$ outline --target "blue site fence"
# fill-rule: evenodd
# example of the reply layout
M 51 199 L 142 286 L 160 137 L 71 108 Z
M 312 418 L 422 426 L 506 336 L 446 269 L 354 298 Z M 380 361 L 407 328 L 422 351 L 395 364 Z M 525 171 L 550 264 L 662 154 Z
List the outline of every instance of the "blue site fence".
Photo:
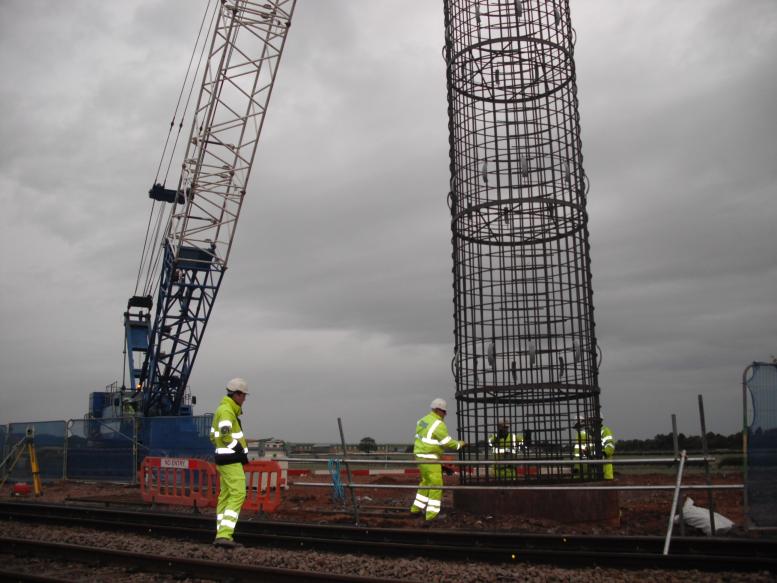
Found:
M 40 475 L 43 480 L 71 479 L 133 483 L 136 479 L 138 466 L 145 456 L 178 457 L 189 457 L 209 460 L 213 458 L 213 448 L 208 438 L 213 416 L 207 414 L 200 416 L 141 418 L 132 417 L 29 422 L 0 425 L 0 452 L 3 460 L 25 439 L 28 426 L 33 428 L 35 448 L 40 469 Z M 31 469 L 28 456 L 25 451 L 11 470 L 9 478 L 11 482 L 31 480 Z
M 776 530 L 777 526 L 777 506 L 775 500 L 777 477 L 777 363 L 754 362 L 746 368 L 743 374 L 743 383 L 744 433 L 746 437 L 744 444 L 745 463 L 744 467 L 745 481 L 745 510 L 751 523 L 750 528 Z M 750 423 L 748 424 L 748 409 L 750 413 Z

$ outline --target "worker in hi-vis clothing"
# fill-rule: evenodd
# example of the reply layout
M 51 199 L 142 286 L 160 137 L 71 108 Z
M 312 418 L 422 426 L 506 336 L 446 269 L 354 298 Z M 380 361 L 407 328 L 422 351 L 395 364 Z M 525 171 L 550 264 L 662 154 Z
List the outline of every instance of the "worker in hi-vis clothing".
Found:
M 584 459 L 589 457 L 588 446 L 588 428 L 592 425 L 601 424 L 600 436 L 602 453 L 604 457 L 608 459 L 613 457 L 615 452 L 615 441 L 611 429 L 601 423 L 601 419 L 592 419 L 590 424 L 584 418 L 579 418 L 575 426 L 577 432 L 576 441 L 574 445 L 574 455 L 575 459 Z M 613 464 L 603 464 L 603 478 L 606 480 L 614 480 L 614 475 Z M 589 469 L 581 464 L 577 471 L 583 477 L 589 477 Z
M 217 532 L 213 545 L 232 548 L 243 546 L 232 539 L 242 505 L 246 497 L 246 481 L 243 465 L 248 463 L 248 452 L 246 440 L 243 434 L 239 417 L 242 413 L 242 406 L 248 393 L 246 381 L 240 377 L 229 381 L 226 388 L 227 394 L 222 400 L 214 414 L 210 436 L 211 441 L 215 446 L 215 461 L 220 481 L 220 490 L 217 506 Z
M 601 429 L 601 446 L 604 457 L 608 459 L 613 457 L 615 452 L 615 442 L 614 437 L 610 428 L 602 424 Z M 604 464 L 603 469 L 603 476 L 605 480 L 614 480 L 614 473 L 613 464 Z
M 462 441 L 454 440 L 448 434 L 447 428 L 443 420 L 447 412 L 447 405 L 444 399 L 436 398 L 430 404 L 431 412 L 417 422 L 414 446 L 414 452 L 416 459 L 420 461 L 431 460 L 439 460 L 444 449 L 459 450 L 466 444 Z M 440 512 L 443 492 L 439 487 L 443 485 L 442 468 L 440 464 L 419 464 L 421 478 L 418 491 L 410 512 L 418 515 L 424 512 L 426 521 L 435 519 Z
M 497 424 L 497 431 L 495 435 L 491 435 L 488 439 L 489 447 L 494 460 L 499 461 L 516 459 L 518 454 L 523 450 L 523 445 L 524 439 L 522 434 L 510 433 L 510 425 L 507 419 L 500 419 Z M 516 467 L 512 465 L 494 465 L 493 475 L 500 479 L 510 480 L 515 478 L 516 474 Z

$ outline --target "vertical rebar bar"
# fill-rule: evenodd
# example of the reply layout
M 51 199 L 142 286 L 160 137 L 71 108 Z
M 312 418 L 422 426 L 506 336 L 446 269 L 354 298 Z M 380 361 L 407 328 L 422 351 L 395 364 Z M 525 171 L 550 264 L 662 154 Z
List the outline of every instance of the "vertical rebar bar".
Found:
M 448 200 L 451 216 L 453 253 L 455 342 L 453 371 L 456 383 L 457 413 L 460 435 L 473 446 L 464 454 L 469 460 L 516 456 L 533 459 L 568 459 L 576 454 L 574 446 L 580 437 L 588 458 L 602 458 L 597 351 L 594 325 L 586 201 L 588 182 L 583 169 L 574 60 L 574 37 L 568 0 L 445 0 L 445 57 L 447 74 L 451 179 Z M 572 473 L 560 466 L 525 473 L 476 473 L 462 477 L 464 481 L 601 478 L 602 466 L 595 465 L 587 472 Z M 509 436 L 517 436 L 519 445 L 497 454 L 488 439 L 497 435 L 499 420 L 505 420 Z

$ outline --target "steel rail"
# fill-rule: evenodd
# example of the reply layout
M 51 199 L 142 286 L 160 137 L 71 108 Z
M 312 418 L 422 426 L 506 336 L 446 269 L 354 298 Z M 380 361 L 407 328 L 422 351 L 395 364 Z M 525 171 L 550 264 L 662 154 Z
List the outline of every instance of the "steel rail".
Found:
M 522 485 L 516 486 L 472 486 L 442 485 L 434 489 L 462 491 L 480 491 L 484 490 L 505 491 L 672 491 L 676 490 L 676 486 L 668 485 L 633 485 L 611 486 L 526 486 Z M 350 487 L 368 489 L 402 489 L 419 490 L 418 484 L 377 484 L 355 482 L 351 484 L 343 484 Z M 680 490 L 744 490 L 744 484 L 731 484 L 693 485 L 680 485 Z M 289 482 L 289 486 L 302 487 L 332 487 L 331 482 L 308 482 L 295 481 Z
M 437 460 L 409 459 L 353 459 L 338 457 L 332 457 L 340 462 L 345 463 L 367 465 L 401 465 L 410 466 L 436 464 L 456 466 L 482 466 L 505 465 L 517 466 L 598 465 L 608 464 L 617 465 L 671 465 L 678 462 L 680 458 L 619 458 L 597 459 L 546 459 L 494 460 L 462 460 L 441 458 Z M 306 464 L 327 464 L 329 459 L 309 458 L 274 458 L 273 461 Z M 717 458 L 710 456 L 704 457 L 686 457 L 684 464 L 717 462 Z
M 296 549 L 300 548 L 379 555 L 419 556 L 428 558 L 503 563 L 516 561 L 580 566 L 605 565 L 615 567 L 752 571 L 761 570 L 777 571 L 777 541 L 754 539 L 677 537 L 673 539 L 672 554 L 662 556 L 663 536 L 595 536 L 444 530 L 436 525 L 432 528 L 376 528 L 364 526 L 329 525 L 253 520 L 249 518 L 239 521 L 236 537 L 247 546 L 276 546 Z M 37 521 L 178 537 L 193 540 L 210 541 L 213 536 L 213 518 L 179 513 L 152 513 L 78 506 L 53 505 L 36 503 L 0 502 L 0 518 Z
M 61 577 L 54 577 L 41 575 L 9 569 L 5 567 L 0 567 L 0 580 L 18 583 L 72 583 L 72 579 L 65 579 Z
M 90 564 L 99 563 L 103 566 L 125 566 L 152 573 L 167 573 L 172 575 L 210 579 L 217 581 L 234 580 L 241 580 L 285 583 L 301 581 L 312 581 L 320 583 L 348 582 L 353 583 L 394 583 L 395 579 L 315 572 L 301 570 L 241 564 L 230 561 L 217 561 L 198 559 L 190 559 L 173 556 L 131 552 L 111 549 L 105 547 L 46 542 L 27 539 L 0 537 L 0 544 L 4 550 L 18 556 L 34 556 Z M 16 577 L 25 577 L 21 573 L 13 572 Z

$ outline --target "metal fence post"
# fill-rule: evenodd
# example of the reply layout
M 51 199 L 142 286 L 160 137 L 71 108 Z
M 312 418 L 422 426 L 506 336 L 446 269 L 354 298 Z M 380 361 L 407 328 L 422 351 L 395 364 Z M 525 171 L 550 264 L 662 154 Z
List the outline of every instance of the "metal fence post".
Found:
M 747 419 L 747 388 L 748 384 L 747 377 L 748 371 L 754 368 L 754 363 L 745 368 L 742 375 L 742 404 L 743 408 L 742 433 L 742 467 L 744 488 L 743 495 L 743 503 L 744 521 L 745 531 L 749 530 L 750 525 L 749 512 L 748 485 L 748 441 L 749 429 Z
M 346 461 L 347 455 L 346 443 L 344 437 L 344 431 L 343 433 L 341 418 L 338 417 L 338 424 L 341 440 L 343 452 L 343 460 L 346 468 L 348 479 L 348 484 L 353 508 L 354 520 L 357 525 L 358 523 L 358 509 L 353 488 L 351 472 L 348 462 Z
M 672 427 L 673 441 L 674 455 L 676 459 L 679 458 L 679 443 L 678 436 L 676 419 L 676 415 L 672 413 L 671 417 Z
M 66 420 L 68 421 L 64 421 L 65 425 L 64 437 L 63 448 L 63 458 L 62 479 L 65 480 L 67 479 L 67 466 L 69 433 L 70 429 L 71 420 Z
M 676 417 L 675 413 L 671 415 L 673 436 L 674 455 L 676 460 L 679 460 L 680 453 L 679 450 L 679 441 L 677 429 Z M 680 534 L 683 536 L 685 535 L 684 522 L 682 506 L 680 506 L 679 513 Z
M 698 395 L 699 411 L 700 415 L 701 433 L 703 455 L 705 459 L 708 457 L 708 446 L 706 436 L 706 428 L 702 395 Z M 708 501 L 711 532 L 711 536 L 715 536 L 714 500 L 711 487 L 708 491 Z M 709 487 L 711 484 L 709 462 L 705 460 L 705 470 L 706 482 Z
M 675 512 L 678 500 L 686 456 L 686 452 L 684 449 L 680 455 L 680 461 L 673 498 L 672 505 L 670 513 L 668 527 L 663 552 L 664 556 L 668 554 Z

